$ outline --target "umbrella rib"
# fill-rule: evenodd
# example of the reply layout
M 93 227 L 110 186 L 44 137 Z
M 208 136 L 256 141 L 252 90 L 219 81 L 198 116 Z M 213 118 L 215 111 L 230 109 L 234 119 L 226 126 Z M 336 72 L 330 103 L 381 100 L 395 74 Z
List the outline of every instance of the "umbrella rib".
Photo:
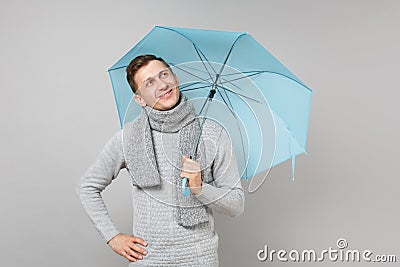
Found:
M 181 70 L 186 73 L 191 75 L 201 80 L 201 81 L 206 82 L 208 83 L 209 81 L 203 78 L 188 71 L 183 69 L 183 68 L 177 66 L 173 66 Z
M 258 73 L 247 75 L 243 77 L 242 75 L 240 78 L 237 78 L 230 80 L 225 79 L 222 77 L 226 76 L 242 74 L 242 73 L 239 72 L 235 73 L 225 74 L 220 76 L 220 80 L 221 78 L 222 80 L 221 84 L 228 83 L 229 83 L 233 86 L 242 91 L 243 91 L 243 89 L 231 82 L 237 80 L 242 79 L 253 76 L 262 72 L 258 71 Z M 195 68 L 191 68 L 187 66 L 185 66 L 186 68 L 193 69 L 200 72 L 205 72 L 203 71 Z M 186 72 L 194 76 L 194 74 L 193 74 L 189 71 L 184 71 Z M 202 79 L 198 76 L 195 76 L 196 77 L 200 79 Z M 203 79 L 203 81 L 207 81 L 208 83 L 208 80 Z M 184 70 L 180 66 L 179 69 Z M 175 66 L 176 67 L 178 68 L 179 67 Z M 212 78 L 211 79 L 212 81 Z
M 223 101 L 228 108 L 231 112 L 234 117 L 239 130 L 240 137 L 242 150 L 242 154 L 243 156 L 244 162 L 246 161 L 244 145 L 243 140 L 243 138 L 240 126 L 238 123 L 239 120 L 238 119 L 236 115 L 233 110 L 233 106 L 227 94 L 225 93 L 229 102 L 229 105 L 228 104 L 219 90 L 218 91 Z M 247 166 L 245 169 L 245 174 L 247 178 Z M 229 107 L 230 104 L 231 107 Z
M 256 74 L 252 74 L 244 76 L 230 80 L 227 80 L 222 78 L 220 78 L 224 81 L 220 83 L 221 85 L 225 83 L 228 83 L 240 90 L 243 91 L 244 91 L 243 89 L 236 85 L 237 84 L 232 83 L 232 81 L 236 81 L 242 79 L 250 77 L 261 73 L 254 73 Z M 229 74 L 227 75 L 231 75 L 233 74 Z M 237 74 L 236 72 L 235 74 Z M 225 76 L 227 76 L 226 74 Z
M 221 75 L 224 68 L 232 52 L 235 45 L 239 39 L 243 36 L 248 35 L 244 33 L 245 34 L 240 34 L 236 39 L 231 46 L 229 51 L 228 52 L 228 53 L 225 58 L 224 62 L 222 66 L 218 76 L 217 77 Z
M 174 66 L 175 67 L 195 77 L 200 79 L 204 82 L 209 82 L 209 81 L 194 74 L 189 71 L 183 69 L 182 67 Z M 234 81 L 239 79 L 227 80 L 221 77 L 219 78 L 223 80 L 224 81 L 220 84 L 228 83 L 240 90 L 242 91 L 244 90 L 230 81 Z M 191 84 L 184 87 L 185 88 L 192 85 L 193 84 L 198 83 L 202 83 L 200 82 L 195 82 Z M 252 74 L 245 77 L 241 77 L 239 78 L 244 78 L 249 77 L 256 74 Z M 205 87 L 201 87 L 197 89 L 208 87 L 206 86 Z M 194 70 L 200 71 L 202 71 L 198 69 L 196 69 Z M 230 75 L 234 75 L 232 74 L 228 74 L 224 76 Z M 236 75 L 239 73 L 233 73 Z M 211 86 L 214 83 L 210 83 Z M 188 90 L 189 91 L 193 89 Z M 185 91 L 184 90 L 180 90 L 183 91 Z M 180 88 L 182 89 L 182 87 Z
M 208 63 L 215 73 L 217 73 L 215 69 L 214 69 L 210 63 L 210 62 L 205 55 L 201 50 L 190 38 L 183 34 L 179 32 L 174 29 L 168 28 L 169 27 L 157 26 L 162 29 L 172 31 L 186 39 L 192 44 L 196 51 L 200 59 L 203 63 L 204 65 L 204 61 L 205 60 Z M 206 67 L 205 67 L 210 76 L 211 80 L 212 79 L 211 74 Z M 204 58 L 204 59 L 203 61 L 202 55 Z
M 272 71 L 262 70 L 258 70 L 260 71 L 253 71 L 241 72 L 243 73 L 258 72 L 255 74 L 269 73 L 279 75 L 287 78 L 297 83 L 298 84 L 299 84 L 309 91 L 312 92 L 314 92 L 311 89 L 301 82 L 297 81 L 297 80 L 292 78 L 287 75 L 280 73 Z
M 227 96 L 227 91 L 225 90 L 223 91 L 225 95 L 228 100 L 230 106 L 233 110 L 233 106 L 230 100 L 228 94 Z M 222 94 L 218 89 L 218 92 L 220 95 L 225 104 L 227 105 L 227 103 L 222 95 Z
M 185 89 L 179 91 L 184 92 L 190 91 L 206 88 L 212 86 L 212 84 L 207 85 L 198 87 Z
M 220 83 L 221 85 L 225 83 L 228 83 L 240 90 L 243 91 L 244 91 L 244 90 L 235 84 L 230 81 L 232 80 L 227 80 L 221 77 L 222 81 Z
M 203 70 L 191 67 L 185 66 L 186 68 L 193 69 L 196 71 L 205 73 L 205 71 L 203 71 Z M 223 80 L 224 81 L 220 83 L 222 84 L 224 83 L 228 83 L 231 81 L 222 78 L 222 76 L 225 76 L 223 75 L 219 78 Z M 236 85 L 232 83 L 229 83 L 233 86 L 242 91 L 243 91 L 243 89 Z M 185 71 L 188 73 L 189 73 L 194 76 L 194 74 L 190 73 L 190 71 Z M 203 79 L 201 80 L 208 82 L 210 81 Z M 179 69 L 183 70 L 182 67 L 179 67 Z M 196 77 L 200 79 L 201 79 L 199 76 L 195 76 Z M 233 73 L 237 75 L 239 73 Z M 214 82 L 209 84 L 212 84 L 210 85 L 214 84 Z M 212 81 L 212 77 L 210 77 L 211 79 Z M 207 73 L 209 74 L 208 71 Z M 233 74 L 228 74 L 231 75 Z
M 179 85 L 180 90 L 181 89 L 185 89 L 183 88 L 189 87 L 196 84 L 203 83 L 199 81 L 196 82 L 186 83 L 183 85 Z
M 254 76 L 262 73 L 260 70 L 259 72 L 246 75 L 241 77 L 235 78 L 231 80 L 227 80 L 226 82 L 230 82 L 239 80 Z
M 227 91 L 237 95 L 241 96 L 250 100 L 252 100 L 256 102 L 261 104 L 262 103 L 258 100 L 247 96 L 236 92 L 229 89 L 221 85 L 217 85 L 217 87 L 221 88 Z
M 210 71 L 208 70 L 207 66 L 206 66 L 204 61 L 200 54 L 200 52 L 196 45 L 193 42 L 193 45 L 205 69 L 210 77 L 211 81 L 213 78 Z M 204 58 L 213 70 L 215 74 L 216 72 L 216 71 L 212 66 L 204 54 L 201 51 L 201 53 L 204 57 Z
M 269 71 L 249 71 L 241 73 L 252 73 L 241 77 L 235 78 L 231 80 L 227 80 L 223 82 L 220 84 L 229 83 L 239 89 L 242 90 L 244 90 L 230 82 L 235 81 L 257 75 L 264 73 L 269 73 L 279 75 L 287 78 L 301 85 L 309 91 L 313 92 L 312 91 L 312 90 L 305 85 L 288 76 L 277 72 Z M 232 75 L 234 74 L 227 74 L 223 76 Z
M 209 72 L 207 71 L 205 71 L 201 69 L 193 67 L 190 67 L 190 65 L 188 66 L 185 64 L 179 64 L 181 65 L 180 68 L 181 70 L 184 67 L 188 69 L 190 70 L 188 71 L 193 70 L 199 72 L 205 73 L 209 74 L 211 82 L 214 79 L 211 77 Z

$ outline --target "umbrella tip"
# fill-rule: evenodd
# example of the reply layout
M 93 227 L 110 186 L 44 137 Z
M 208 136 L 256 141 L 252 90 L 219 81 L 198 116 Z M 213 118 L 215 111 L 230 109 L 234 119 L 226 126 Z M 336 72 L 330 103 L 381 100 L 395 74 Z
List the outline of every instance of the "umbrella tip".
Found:
M 295 177 L 294 173 L 295 171 L 295 156 L 292 156 L 292 182 L 294 182 Z

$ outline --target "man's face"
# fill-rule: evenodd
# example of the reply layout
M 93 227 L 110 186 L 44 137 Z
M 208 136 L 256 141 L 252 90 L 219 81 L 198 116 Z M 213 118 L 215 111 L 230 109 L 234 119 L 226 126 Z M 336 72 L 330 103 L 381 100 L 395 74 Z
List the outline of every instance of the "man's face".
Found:
M 133 78 L 138 86 L 134 99 L 140 106 L 146 106 L 146 105 L 158 110 L 168 110 L 174 107 L 178 102 L 180 94 L 178 86 L 179 84 L 178 78 L 165 66 L 163 62 L 157 60 L 153 60 L 138 70 Z

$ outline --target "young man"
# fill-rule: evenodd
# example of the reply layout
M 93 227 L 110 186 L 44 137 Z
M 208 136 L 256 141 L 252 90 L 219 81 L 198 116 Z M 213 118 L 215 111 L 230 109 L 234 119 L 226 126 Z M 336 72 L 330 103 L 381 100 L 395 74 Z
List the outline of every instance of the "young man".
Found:
M 209 119 L 205 121 L 201 134 L 201 138 L 196 155 L 191 155 L 196 138 L 200 132 L 199 122 L 192 103 L 180 93 L 178 77 L 173 73 L 165 61 L 152 55 L 143 55 L 134 59 L 127 68 L 127 79 L 135 95 L 134 99 L 142 108 L 142 113 L 135 121 L 127 123 L 122 131 L 115 134 L 105 146 L 99 156 L 82 178 L 79 187 L 79 195 L 82 205 L 102 237 L 115 252 L 129 260 L 131 266 L 218 266 L 218 236 L 214 229 L 213 210 L 235 217 L 241 214 L 244 208 L 244 194 L 241 184 L 235 157 L 228 134 L 220 125 Z M 133 213 L 133 235 L 121 234 L 112 222 L 100 193 L 114 180 L 122 168 L 127 169 L 132 181 Z M 191 195 L 185 197 L 181 192 L 182 177 L 187 177 Z

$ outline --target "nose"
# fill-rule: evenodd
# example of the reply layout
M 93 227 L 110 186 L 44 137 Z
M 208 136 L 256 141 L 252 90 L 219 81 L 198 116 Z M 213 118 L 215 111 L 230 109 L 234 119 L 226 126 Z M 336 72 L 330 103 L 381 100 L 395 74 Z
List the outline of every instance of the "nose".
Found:
M 161 79 L 157 79 L 157 88 L 158 90 L 162 90 L 163 91 L 168 89 L 168 83 L 165 81 Z

